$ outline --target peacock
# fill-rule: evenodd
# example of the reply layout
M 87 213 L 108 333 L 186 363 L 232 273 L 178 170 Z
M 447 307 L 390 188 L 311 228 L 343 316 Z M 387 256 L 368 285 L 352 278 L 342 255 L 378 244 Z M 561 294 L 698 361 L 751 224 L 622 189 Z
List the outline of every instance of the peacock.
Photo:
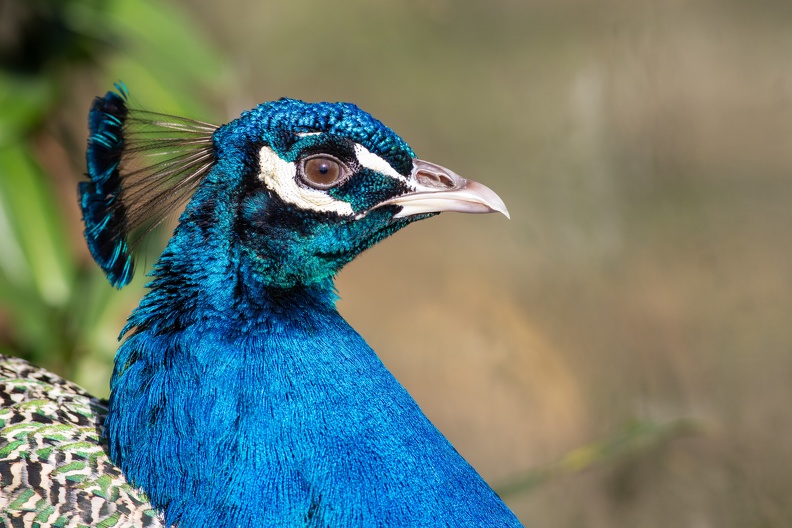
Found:
M 112 285 L 120 288 L 131 282 L 141 241 L 186 202 L 171 239 L 150 272 L 149 288 L 120 334 L 108 401 L 95 398 L 74 384 L 15 357 L 0 360 L 0 518 L 6 526 L 252 527 L 328 527 L 521 526 L 517 518 L 431 422 L 358 333 L 337 312 L 334 276 L 358 254 L 409 224 L 448 211 L 509 214 L 502 200 L 490 189 L 438 165 L 418 159 L 408 145 L 389 128 L 351 103 L 310 103 L 288 98 L 264 103 L 222 126 L 136 108 L 122 83 L 93 102 L 88 118 L 87 179 L 78 186 L 88 248 Z

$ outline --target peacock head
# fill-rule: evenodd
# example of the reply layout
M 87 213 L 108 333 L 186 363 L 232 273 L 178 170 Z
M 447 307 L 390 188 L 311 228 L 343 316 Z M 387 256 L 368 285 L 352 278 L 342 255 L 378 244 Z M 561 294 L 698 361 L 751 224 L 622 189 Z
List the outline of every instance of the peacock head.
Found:
M 287 98 L 261 105 L 222 127 L 128 108 L 125 90 L 119 95 L 112 92 L 94 102 L 89 121 L 91 129 L 88 152 L 89 181 L 80 185 L 88 246 L 112 283 L 121 287 L 131 279 L 133 242 L 182 202 L 192 197 L 179 223 L 187 244 L 213 244 L 212 237 L 224 232 L 224 247 L 232 247 L 260 280 L 272 286 L 288 287 L 320 281 L 333 276 L 359 253 L 412 222 L 446 211 L 474 213 L 508 212 L 500 197 L 483 185 L 466 179 L 445 168 L 416 158 L 409 146 L 394 132 L 352 103 L 308 103 Z M 155 162 L 140 162 L 141 154 L 154 156 Z

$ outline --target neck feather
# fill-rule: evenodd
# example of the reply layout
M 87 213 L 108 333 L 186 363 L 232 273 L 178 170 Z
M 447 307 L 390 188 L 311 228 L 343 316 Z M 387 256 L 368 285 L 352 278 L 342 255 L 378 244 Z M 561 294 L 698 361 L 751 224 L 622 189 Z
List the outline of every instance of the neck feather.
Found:
M 277 289 L 262 283 L 234 247 L 231 224 L 212 218 L 188 224 L 182 223 L 155 268 L 155 280 L 127 325 L 128 336 L 117 353 L 105 432 L 112 458 L 132 483 L 144 490 L 154 506 L 163 510 L 167 523 L 182 527 L 269 526 L 356 526 L 373 523 L 390 526 L 435 526 L 440 518 L 451 526 L 480 525 L 519 526 L 518 522 L 493 492 L 434 427 L 364 341 L 336 312 L 334 287 L 329 279 L 307 286 Z M 191 215 L 200 215 L 201 200 L 193 200 Z

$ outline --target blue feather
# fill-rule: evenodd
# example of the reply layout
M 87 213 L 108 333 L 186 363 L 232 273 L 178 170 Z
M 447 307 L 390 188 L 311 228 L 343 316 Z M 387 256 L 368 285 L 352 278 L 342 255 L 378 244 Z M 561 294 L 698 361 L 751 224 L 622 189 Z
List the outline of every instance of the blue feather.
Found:
M 89 137 L 87 151 L 87 167 L 90 181 L 79 183 L 80 202 L 85 226 L 85 237 L 91 254 L 114 286 L 122 287 L 132 279 L 134 264 L 126 238 L 125 209 L 119 198 L 121 187 L 119 168 L 124 147 L 123 123 L 127 115 L 126 99 L 127 91 L 123 85 L 116 85 L 119 93 L 109 92 L 102 98 L 96 97 L 89 113 Z

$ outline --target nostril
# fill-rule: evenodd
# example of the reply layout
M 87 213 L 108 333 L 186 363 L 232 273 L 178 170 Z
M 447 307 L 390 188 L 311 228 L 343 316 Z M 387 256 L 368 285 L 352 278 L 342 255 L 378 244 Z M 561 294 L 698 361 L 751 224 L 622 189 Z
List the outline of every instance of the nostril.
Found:
M 416 173 L 415 178 L 418 183 L 425 186 L 441 188 L 453 188 L 455 185 L 454 180 L 446 174 L 436 172 L 432 172 L 424 170 L 421 170 Z

